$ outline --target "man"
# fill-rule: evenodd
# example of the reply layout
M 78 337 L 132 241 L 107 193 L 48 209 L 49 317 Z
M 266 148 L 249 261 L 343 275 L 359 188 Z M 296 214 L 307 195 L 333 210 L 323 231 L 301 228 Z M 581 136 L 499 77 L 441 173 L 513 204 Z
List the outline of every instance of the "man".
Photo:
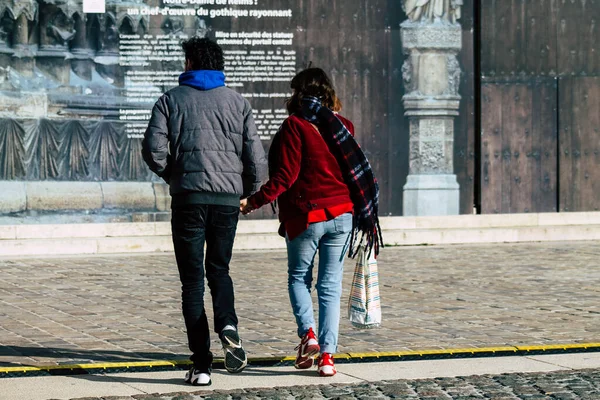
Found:
M 194 37 L 182 43 L 185 54 L 185 72 L 179 78 L 179 86 L 167 92 L 156 102 L 143 142 L 143 156 L 150 169 L 169 184 L 172 198 L 172 233 L 176 258 L 182 285 L 182 305 L 193 366 L 186 376 L 186 382 L 195 385 L 209 385 L 212 360 L 208 323 L 203 300 L 205 271 L 213 302 L 215 332 L 219 334 L 225 354 L 225 367 L 230 373 L 241 372 L 247 364 L 247 358 L 237 331 L 238 320 L 235 312 L 233 284 L 229 274 L 229 266 L 239 214 L 240 200 L 257 191 L 266 175 L 267 165 L 263 148 L 259 139 L 249 103 L 240 95 L 225 86 L 223 49 L 209 39 Z M 206 242 L 206 256 L 204 261 L 204 246 Z

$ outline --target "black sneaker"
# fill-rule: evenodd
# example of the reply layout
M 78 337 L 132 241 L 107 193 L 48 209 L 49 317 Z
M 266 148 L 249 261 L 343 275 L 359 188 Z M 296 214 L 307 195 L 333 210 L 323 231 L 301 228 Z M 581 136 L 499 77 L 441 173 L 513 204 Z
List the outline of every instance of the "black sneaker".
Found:
M 211 383 L 211 378 L 210 371 L 204 371 L 193 367 L 186 373 L 185 380 L 184 378 L 185 383 L 190 384 L 196 386 L 210 386 L 212 382 Z
M 227 325 L 221 332 L 220 337 L 224 352 L 224 364 L 227 371 L 231 373 L 239 373 L 247 366 L 247 359 L 245 351 L 242 346 L 241 340 L 235 327 L 231 325 Z

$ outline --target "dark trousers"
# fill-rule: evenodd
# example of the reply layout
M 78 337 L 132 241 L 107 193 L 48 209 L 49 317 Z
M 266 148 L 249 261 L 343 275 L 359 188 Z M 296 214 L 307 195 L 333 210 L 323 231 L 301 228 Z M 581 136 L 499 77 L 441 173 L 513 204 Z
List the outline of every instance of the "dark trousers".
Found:
M 211 367 L 213 357 L 210 351 L 210 334 L 204 306 L 204 276 L 206 275 L 212 298 L 214 317 L 214 329 L 218 334 L 227 325 L 237 326 L 238 322 L 234 307 L 234 295 L 233 284 L 229 274 L 229 266 L 239 215 L 239 207 L 212 205 L 194 205 L 172 210 L 172 231 L 175 253 L 182 286 L 182 308 L 187 332 L 189 347 L 192 353 L 191 359 L 196 368 L 205 370 Z M 204 246 L 206 242 L 206 255 L 204 258 Z

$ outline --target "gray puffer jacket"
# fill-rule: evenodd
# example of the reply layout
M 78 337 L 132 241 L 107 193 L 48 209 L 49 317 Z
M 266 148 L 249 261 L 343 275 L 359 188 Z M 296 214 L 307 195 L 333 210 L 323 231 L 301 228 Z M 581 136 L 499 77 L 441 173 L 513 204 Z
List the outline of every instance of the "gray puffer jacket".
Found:
M 156 102 L 143 142 L 142 154 L 150 169 L 165 180 L 169 185 L 174 207 L 189 204 L 213 204 L 239 206 L 239 200 L 257 191 L 267 176 L 267 164 L 264 151 L 254 123 L 250 104 L 239 94 L 224 86 L 214 87 L 209 80 L 206 84 L 202 83 L 194 87 L 182 85 L 167 92 Z

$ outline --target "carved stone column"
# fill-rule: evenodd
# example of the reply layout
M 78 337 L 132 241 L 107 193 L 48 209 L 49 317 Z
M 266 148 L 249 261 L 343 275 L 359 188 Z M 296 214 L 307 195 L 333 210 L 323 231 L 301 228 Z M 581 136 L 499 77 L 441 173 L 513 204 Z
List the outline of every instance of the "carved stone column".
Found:
M 401 31 L 403 50 L 407 58 L 403 66 L 403 74 L 405 89 L 403 100 L 410 127 L 409 172 L 404 190 L 403 203 L 404 216 L 437 215 L 454 215 L 459 213 L 459 187 L 453 167 L 454 118 L 458 115 L 460 98 L 458 91 L 461 71 L 456 57 L 462 46 L 461 37 L 461 27 L 455 20 L 460 14 L 460 5 L 463 0 L 431 0 L 427 2 L 412 0 L 404 0 L 404 6 L 409 19 L 401 24 Z
M 142 33 L 146 32 L 149 25 L 149 16 L 130 16 L 127 12 L 128 8 L 134 8 L 144 4 L 144 0 L 107 0 L 106 5 L 106 13 L 99 16 L 100 30 L 98 34 L 98 50 L 94 59 L 96 69 L 102 77 L 118 87 L 124 87 L 124 73 L 125 69 L 119 66 L 119 52 L 120 34 L 127 34 Z
M 82 53 L 87 55 L 91 55 L 91 49 L 89 49 L 88 44 L 86 26 L 86 16 L 82 13 L 75 13 L 73 16 L 75 35 L 72 42 L 72 53 Z
M 92 70 L 93 64 L 92 59 L 94 51 L 90 48 L 87 29 L 87 16 L 81 12 L 76 12 L 73 16 L 75 35 L 71 43 L 71 49 L 72 57 L 71 64 L 73 72 L 82 78 L 88 81 L 92 80 Z
M 2 13 L 4 14 L 0 14 L 0 69 L 1 67 L 0 74 L 6 73 L 6 66 L 10 65 L 11 61 L 11 57 L 14 52 L 10 45 L 11 36 L 14 29 L 15 21 L 9 17 L 6 13 Z M 0 87 L 2 86 L 2 82 L 0 82 Z M 0 81 L 3 79 L 0 77 Z M 0 12 L 2 11 L 0 8 Z
M 75 33 L 73 18 L 74 12 L 81 6 L 74 0 L 44 0 L 40 2 L 39 47 L 37 55 L 37 66 L 47 75 L 51 77 L 55 80 L 65 85 L 69 84 L 71 67 L 71 55 L 69 51 L 69 42 L 73 40 Z
M 16 20 L 16 24 L 13 37 L 13 41 L 16 47 L 23 47 L 28 46 L 28 42 L 29 30 L 27 18 L 25 14 L 20 14 Z
M 34 56 L 34 51 L 29 42 L 30 30 L 29 25 L 30 21 L 35 21 L 37 14 L 37 2 L 33 1 L 7 1 L 3 8 L 10 10 L 11 14 L 15 16 L 15 21 L 12 34 L 13 51 L 12 60 L 12 67 L 18 71 L 25 77 L 32 77 L 35 63 Z

